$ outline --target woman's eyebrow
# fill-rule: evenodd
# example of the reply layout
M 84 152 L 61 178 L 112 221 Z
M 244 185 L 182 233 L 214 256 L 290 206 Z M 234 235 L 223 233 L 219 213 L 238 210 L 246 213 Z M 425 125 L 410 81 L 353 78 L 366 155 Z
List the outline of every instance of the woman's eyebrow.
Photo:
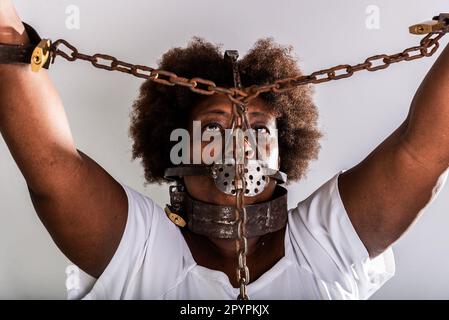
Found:
M 223 120 L 229 121 L 227 120 L 231 118 L 231 116 L 229 113 L 222 111 L 218 110 L 214 110 L 214 111 L 203 112 L 196 115 L 194 118 L 195 119 L 204 121 L 212 119 L 212 120 L 215 119 L 222 121 Z
M 215 108 L 217 109 L 209 109 L 205 108 L 197 113 L 197 116 L 213 114 L 225 115 L 229 115 L 231 114 L 223 109 Z
M 209 109 L 205 108 L 197 113 L 197 117 L 200 116 L 205 116 L 214 114 L 217 115 L 225 116 L 229 116 L 232 114 L 227 109 L 217 108 L 213 108 Z M 265 112 L 257 111 L 252 111 L 247 114 L 253 118 L 256 118 L 265 119 L 269 118 L 269 114 Z
M 255 111 L 251 112 L 248 114 L 254 117 L 261 117 L 265 118 L 269 117 L 269 114 L 265 112 Z

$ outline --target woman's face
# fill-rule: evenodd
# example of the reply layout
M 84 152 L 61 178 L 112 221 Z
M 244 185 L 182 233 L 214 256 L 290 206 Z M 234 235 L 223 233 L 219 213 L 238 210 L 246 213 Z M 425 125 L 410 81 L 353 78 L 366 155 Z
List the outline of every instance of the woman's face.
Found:
M 217 94 L 203 100 L 203 101 L 193 108 L 191 113 L 190 124 L 194 121 L 201 121 L 201 132 L 222 132 L 231 126 L 232 114 L 232 103 L 225 95 Z M 279 153 L 277 141 L 276 124 L 276 119 L 274 115 L 268 111 L 267 107 L 261 99 L 255 99 L 249 104 L 247 114 L 251 128 L 256 130 L 258 134 L 266 135 L 265 159 L 269 164 L 271 168 L 278 168 L 279 164 Z M 235 204 L 235 196 L 226 194 L 220 191 L 215 185 L 213 178 L 208 176 L 185 176 L 184 182 L 188 192 L 193 198 L 207 203 L 211 203 L 219 205 L 231 205 Z M 276 183 L 272 178 L 263 191 L 258 195 L 251 197 L 245 197 L 245 204 L 251 204 L 266 201 L 270 199 L 274 191 Z M 249 155 L 254 152 L 249 144 L 244 144 Z M 210 142 L 201 142 L 202 149 Z

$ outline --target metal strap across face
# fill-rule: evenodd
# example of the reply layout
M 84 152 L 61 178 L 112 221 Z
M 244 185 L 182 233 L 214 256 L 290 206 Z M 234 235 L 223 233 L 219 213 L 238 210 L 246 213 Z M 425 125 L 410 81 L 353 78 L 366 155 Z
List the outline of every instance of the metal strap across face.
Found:
M 229 164 L 198 165 L 180 166 L 166 169 L 165 176 L 168 179 L 175 180 L 187 176 L 209 176 L 213 178 L 216 188 L 222 192 L 229 195 L 236 195 L 235 184 L 235 166 L 234 162 Z M 264 190 L 270 179 L 275 180 L 277 184 L 284 184 L 287 180 L 286 174 L 276 169 L 269 168 L 265 162 L 254 160 L 248 160 L 245 166 L 244 175 L 246 188 L 244 192 L 246 197 L 250 197 L 258 195 Z

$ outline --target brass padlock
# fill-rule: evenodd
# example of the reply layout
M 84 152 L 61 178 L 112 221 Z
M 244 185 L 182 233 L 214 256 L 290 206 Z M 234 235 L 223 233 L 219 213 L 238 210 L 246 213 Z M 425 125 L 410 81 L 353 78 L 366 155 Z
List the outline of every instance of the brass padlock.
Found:
M 409 27 L 409 31 L 410 33 L 419 35 L 426 34 L 443 30 L 446 26 L 445 23 L 439 21 L 431 20 L 432 21 L 427 21 L 419 24 L 413 25 Z
M 49 58 L 50 54 L 51 45 L 51 41 L 47 39 L 42 39 L 39 43 L 34 50 L 31 57 L 31 63 L 30 61 L 32 71 L 37 72 L 41 70 L 42 68 L 47 62 Z
M 186 222 L 181 216 L 177 214 L 172 212 L 168 206 L 166 206 L 164 210 L 168 218 L 176 225 L 180 227 L 185 227 L 186 223 Z
M 433 20 L 423 22 L 419 24 L 413 25 L 409 27 L 409 32 L 413 34 L 421 35 L 424 34 L 428 34 L 434 32 L 442 31 L 448 28 L 449 22 L 449 14 L 447 13 L 441 13 L 437 16 L 433 17 Z

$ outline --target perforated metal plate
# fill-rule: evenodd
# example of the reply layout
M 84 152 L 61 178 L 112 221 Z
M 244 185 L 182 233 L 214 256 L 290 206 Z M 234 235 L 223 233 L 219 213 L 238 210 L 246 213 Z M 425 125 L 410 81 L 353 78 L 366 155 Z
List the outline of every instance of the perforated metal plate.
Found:
M 251 159 L 246 166 L 244 176 L 246 184 L 245 196 L 255 196 L 261 193 L 265 188 L 270 178 L 265 173 L 264 166 L 257 161 Z M 236 192 L 235 187 L 235 164 L 216 164 L 213 168 L 213 178 L 218 189 L 227 194 L 231 195 L 235 195 Z

